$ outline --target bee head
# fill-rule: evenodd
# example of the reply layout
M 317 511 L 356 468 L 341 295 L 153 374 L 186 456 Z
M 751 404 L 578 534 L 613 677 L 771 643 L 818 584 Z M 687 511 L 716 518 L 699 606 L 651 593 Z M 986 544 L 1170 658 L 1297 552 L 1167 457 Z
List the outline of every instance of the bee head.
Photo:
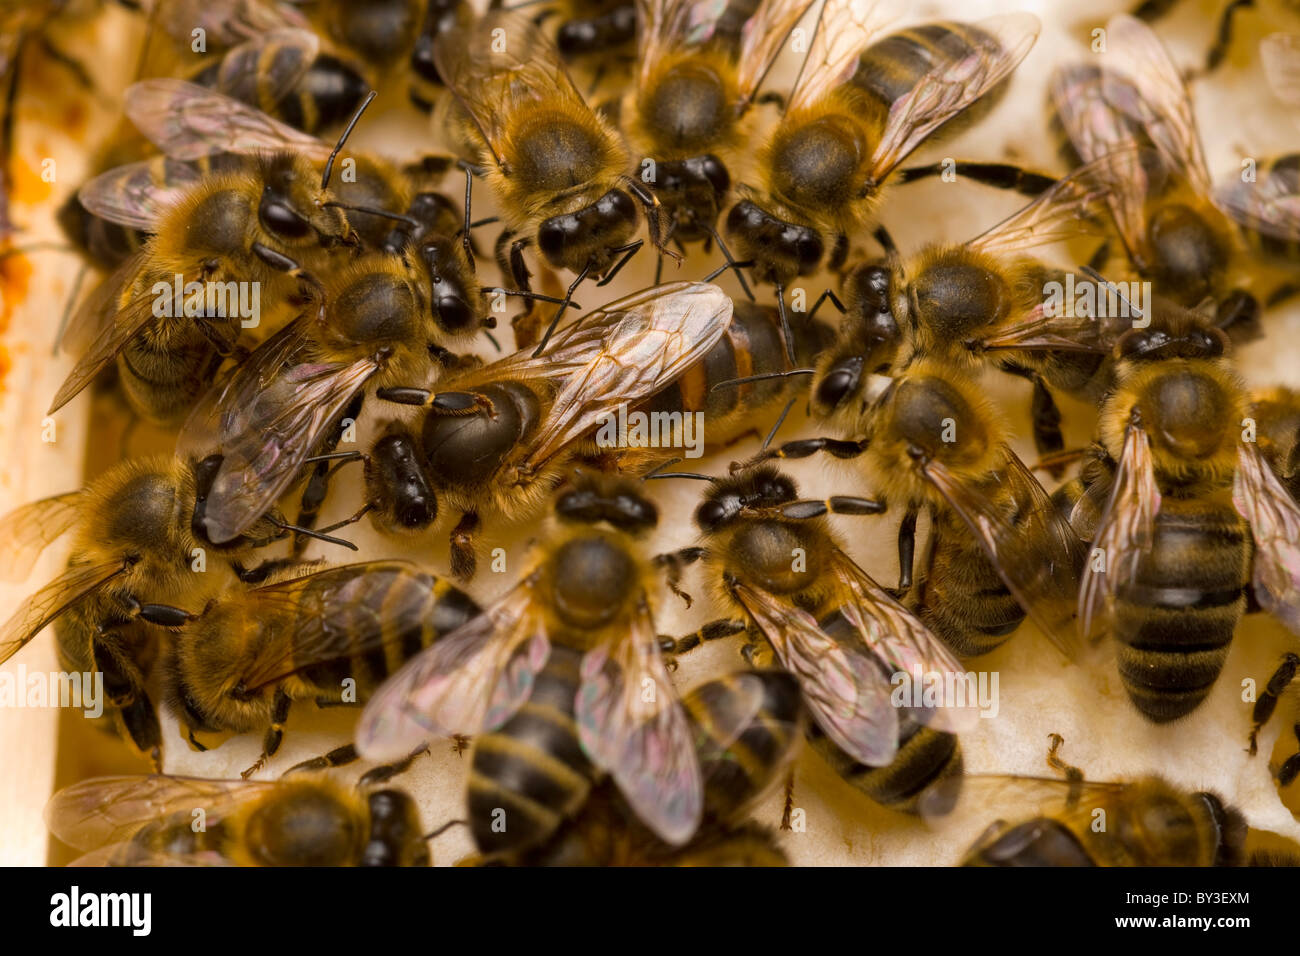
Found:
M 726 219 L 725 228 L 737 259 L 755 261 L 754 274 L 761 281 L 773 281 L 783 285 L 798 276 L 813 274 L 821 262 L 825 247 L 822 236 L 813 228 L 788 222 L 778 218 L 748 199 L 743 199 L 734 204 Z
M 624 189 L 615 188 L 610 190 L 593 203 L 571 212 L 549 217 L 540 224 L 537 239 L 539 251 L 554 267 L 579 272 L 594 265 L 598 270 L 611 259 L 608 250 L 626 244 L 635 234 L 638 221 L 638 207 L 632 197 Z
M 798 491 L 794 481 L 774 466 L 760 465 L 740 471 L 712 483 L 704 501 L 696 508 L 695 521 L 702 531 L 709 532 L 718 530 L 734 521 L 746 510 L 772 507 L 798 499 Z

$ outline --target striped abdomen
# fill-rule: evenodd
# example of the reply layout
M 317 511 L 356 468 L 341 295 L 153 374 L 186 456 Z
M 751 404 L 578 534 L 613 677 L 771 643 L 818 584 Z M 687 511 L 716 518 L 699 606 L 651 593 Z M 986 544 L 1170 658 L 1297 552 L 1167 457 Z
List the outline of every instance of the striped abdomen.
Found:
M 292 46 L 273 43 L 236 48 L 192 77 L 193 82 L 213 89 L 256 108 L 300 130 L 313 133 L 347 120 L 364 97 L 367 87 L 362 77 L 343 61 L 329 54 L 318 54 L 287 95 L 274 98 L 274 82 L 301 69 L 301 51 Z
M 585 803 L 596 773 L 581 747 L 574 715 L 574 702 L 580 681 L 581 652 L 554 643 L 547 663 L 537 677 L 529 700 L 501 727 L 476 738 L 468 782 L 467 802 L 471 831 L 480 853 L 492 854 L 532 847 L 549 837 L 563 821 L 574 816 Z
M 1268 204 L 1275 204 L 1283 197 L 1293 197 L 1300 192 L 1300 153 L 1291 153 L 1271 159 L 1259 161 L 1253 182 L 1234 181 L 1231 191 L 1235 204 L 1256 213 L 1262 222 L 1278 219 L 1278 215 L 1268 208 Z M 1300 243 L 1282 236 L 1283 228 L 1270 233 L 1238 223 L 1240 229 L 1252 250 L 1277 261 L 1281 265 L 1295 266 L 1300 260 Z
M 395 616 L 388 610 L 398 605 L 406 606 L 413 597 L 408 589 L 415 587 L 427 589 L 428 610 L 420 616 L 419 623 L 399 632 L 385 633 L 382 644 L 362 652 L 312 664 L 300 671 L 298 676 L 318 688 L 324 698 L 340 698 L 344 679 L 355 680 L 358 703 L 362 702 L 394 672 L 423 649 L 477 616 L 481 609 L 469 596 L 447 580 L 424 574 L 416 586 L 401 568 L 376 571 L 359 564 L 357 573 L 365 576 L 364 598 L 344 613 L 331 615 L 330 625 L 337 628 L 340 642 L 348 642 L 357 634 L 373 630 L 373 620 L 380 620 L 386 632 L 393 630 Z M 335 574 L 321 584 L 338 588 Z M 309 592 L 300 603 L 309 609 L 311 597 Z M 382 580 L 385 575 L 392 579 L 386 586 Z
M 682 699 L 694 728 L 699 750 L 707 816 L 722 821 L 732 821 L 767 792 L 796 753 L 807 719 L 798 680 L 782 670 L 742 672 L 721 677 L 696 687 Z M 719 746 L 719 723 L 743 708 L 754 680 L 762 681 L 762 704 L 747 727 L 732 742 Z
M 1207 695 L 1227 658 L 1228 646 L 1245 607 L 1244 587 L 1248 580 L 1252 548 L 1247 529 L 1225 490 L 1211 498 L 1181 499 L 1166 495 L 1156 516 L 1153 545 L 1140 559 L 1133 582 L 1118 585 L 1115 601 L 1113 627 L 1120 675 L 1133 702 L 1151 721 L 1164 722 L 1190 713 Z

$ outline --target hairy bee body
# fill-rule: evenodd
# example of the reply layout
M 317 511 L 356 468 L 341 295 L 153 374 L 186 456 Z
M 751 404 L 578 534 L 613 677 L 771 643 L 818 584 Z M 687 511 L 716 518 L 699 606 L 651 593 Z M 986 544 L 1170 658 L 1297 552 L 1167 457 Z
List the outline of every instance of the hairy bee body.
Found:
M 1147 777 L 1094 797 L 1084 793 L 1077 806 L 1057 816 L 1040 817 L 1014 826 L 998 820 L 970 849 L 963 860 L 963 866 L 1233 866 L 1242 864 L 1247 828 L 1241 814 L 1212 793 L 1183 791 L 1156 777 Z M 1092 824 L 1097 810 L 1105 810 L 1107 824 L 1103 829 Z

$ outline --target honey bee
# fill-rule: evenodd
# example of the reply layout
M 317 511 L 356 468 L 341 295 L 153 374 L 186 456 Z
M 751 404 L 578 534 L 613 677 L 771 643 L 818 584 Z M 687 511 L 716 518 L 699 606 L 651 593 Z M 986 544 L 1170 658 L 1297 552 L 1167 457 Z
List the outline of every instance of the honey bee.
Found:
M 1056 763 L 1068 774 L 1065 779 L 1030 777 L 967 777 L 964 786 L 1040 808 L 1040 816 L 1015 824 L 997 820 L 979 837 L 963 857 L 962 866 L 1245 866 L 1249 829 L 1243 815 L 1212 791 L 1188 792 L 1155 775 L 1122 782 L 1086 782 L 1079 770 Z M 1053 735 L 1052 757 L 1061 743 L 1058 735 Z M 1095 823 L 1104 818 L 1104 827 Z
M 55 624 L 63 669 L 74 673 L 103 672 L 114 722 L 139 751 L 157 762 L 162 735 L 144 683 L 157 653 L 159 628 L 175 629 L 193 620 L 210 599 L 264 577 L 276 564 L 251 565 L 259 548 L 283 537 L 293 528 L 271 510 L 238 539 L 214 544 L 203 533 L 203 517 L 213 462 L 190 465 L 172 457 L 121 462 L 79 491 L 43 499 L 10 512 L 1 526 L 10 545 L 0 574 L 5 579 L 25 578 L 41 551 L 67 531 L 74 534 L 67 570 L 20 605 L 0 630 L 0 661 L 7 660 L 50 624 Z M 195 573 L 195 561 L 202 558 L 205 572 Z
M 1188 309 L 1211 297 L 1217 308 L 1215 325 L 1248 336 L 1258 322 L 1262 286 L 1270 280 L 1269 268 L 1293 271 L 1293 244 L 1300 239 L 1300 222 L 1290 207 L 1298 188 L 1294 169 L 1256 177 L 1250 183 L 1235 175 L 1215 188 L 1205 163 L 1189 98 L 1179 72 L 1155 34 L 1139 20 L 1121 14 L 1107 24 L 1108 49 L 1098 65 L 1059 67 L 1051 80 L 1051 96 L 1057 119 L 1077 156 L 1085 163 L 1111 153 L 1127 154 L 1127 160 L 1111 166 L 1111 211 L 1126 254 L 1136 274 L 1154 284 L 1155 292 Z
M 633 239 L 639 222 L 638 203 L 645 208 L 650 239 L 657 248 L 663 248 L 665 226 L 659 201 L 628 174 L 631 159 L 624 142 L 609 122 L 591 109 L 573 84 L 554 45 L 535 24 L 519 16 L 491 12 L 466 31 L 440 35 L 434 42 L 434 58 L 440 74 L 466 114 L 465 130 L 480 147 L 480 162 L 511 234 L 510 265 L 516 287 L 526 292 L 531 288 L 522 250 L 534 243 L 550 267 L 577 274 L 534 354 L 542 354 L 576 287 L 589 276 L 607 284 L 644 242 Z
M 790 32 L 811 5 L 810 0 L 764 0 L 743 23 L 725 23 L 725 15 L 734 9 L 721 3 L 704 13 L 686 0 L 639 0 L 638 9 L 644 26 L 639 37 L 639 80 L 621 113 L 633 152 L 654 162 L 653 188 L 670 223 L 665 238 L 688 242 L 710 239 L 721 242 L 714 226 L 731 187 L 730 168 L 747 147 L 751 131 L 746 115 Z
M 175 713 L 192 745 L 204 750 L 195 733 L 264 731 L 263 753 L 243 775 L 247 777 L 261 769 L 278 751 L 292 702 L 309 698 L 324 706 L 343 702 L 350 679 L 357 701 L 364 701 L 399 665 L 479 614 L 479 606 L 458 588 L 401 562 L 366 562 L 321 570 L 224 595 L 212 602 L 171 641 L 164 663 L 165 702 Z M 345 761 L 335 756 L 331 766 Z
M 609 70 L 610 64 L 630 67 L 635 59 L 638 17 L 636 4 L 627 0 L 556 0 L 545 13 L 556 18 L 555 44 L 568 64 L 590 67 L 593 73 L 593 88 L 600 86 L 604 78 L 612 82 L 621 76 L 623 70 Z
M 1037 19 L 1025 13 L 969 24 L 947 21 L 923 24 L 873 41 L 872 16 L 851 0 L 833 0 L 823 7 L 818 30 L 780 121 L 758 153 L 758 186 L 741 185 L 723 228 L 738 259 L 753 260 L 752 275 L 759 281 L 775 285 L 784 317 L 784 287 L 797 276 L 813 274 L 822 263 L 827 244 L 860 232 L 876 215 L 883 189 L 902 160 L 945 124 L 989 94 L 995 92 L 1032 46 L 1039 28 Z
M 1173 313 L 1162 328 L 1132 329 L 1116 345 L 1116 386 L 1102 407 L 1093 469 L 1083 471 L 1105 500 L 1092 537 L 1092 553 L 1082 573 L 1078 599 L 1079 630 L 1090 640 L 1108 632 L 1116 639 L 1120 677 L 1134 705 L 1152 722 L 1167 722 L 1190 712 L 1208 695 L 1225 661 L 1232 636 L 1246 606 L 1245 588 L 1252 584 L 1256 601 L 1296 632 L 1300 632 L 1300 617 L 1291 540 L 1300 528 L 1300 508 L 1270 466 L 1266 452 L 1249 428 L 1247 392 L 1225 355 L 1226 336 L 1194 315 Z
M 72 866 L 428 866 L 432 863 L 414 799 L 400 789 L 378 789 L 362 793 L 327 779 L 298 777 L 276 781 L 217 780 L 157 775 L 105 777 L 86 780 L 56 792 L 46 809 L 47 826 L 59 839 L 87 853 Z M 195 810 L 203 811 L 204 827 L 195 829 Z
M 473 766 L 479 789 L 471 789 L 471 810 L 496 789 L 515 790 L 512 807 L 528 800 L 521 829 L 525 835 L 544 834 L 573 803 L 586 783 L 584 774 L 548 761 L 546 774 L 559 782 L 547 786 L 543 802 L 529 777 L 537 749 L 554 746 L 562 734 L 570 756 L 574 742 L 596 768 L 608 772 L 637 815 L 663 841 L 680 847 L 695 833 L 703 814 L 702 783 L 690 723 L 672 684 L 659 648 L 648 595 L 658 568 L 641 552 L 641 541 L 658 523 L 658 510 L 633 481 L 581 471 L 555 497 L 554 522 L 523 578 L 474 620 L 412 659 L 370 699 L 356 733 L 357 752 L 372 760 L 401 755 L 439 735 L 498 733 L 528 743 L 503 749 L 501 736 L 477 743 Z M 555 646 L 579 652 L 576 694 L 566 697 L 575 675 L 568 666 L 551 680 L 541 680 Z M 535 719 L 559 713 L 560 721 L 539 736 Z M 492 828 L 491 819 L 470 822 L 477 836 Z
M 127 401 L 139 416 L 160 426 L 180 421 L 232 351 L 244 323 L 260 324 L 261 289 L 266 286 L 270 303 L 287 301 L 304 287 L 320 289 L 313 273 L 326 263 L 332 247 L 360 243 L 327 185 L 333 163 L 329 161 L 318 186 L 316 166 L 306 154 L 285 151 L 256 153 L 247 170 L 205 178 L 172 202 L 147 190 L 131 192 L 118 188 L 119 178 L 137 175 L 130 167 L 93 180 L 80 191 L 83 205 L 94 214 L 156 234 L 140 251 L 123 263 L 79 309 L 69 329 L 70 341 L 90 343 L 54 398 L 49 414 L 64 406 L 114 360 Z M 225 141 L 227 152 L 257 151 L 265 142 L 260 129 L 243 133 L 227 124 L 272 121 L 233 100 L 178 81 L 153 80 L 134 86 L 136 119 L 144 128 L 153 101 L 175 158 L 186 159 L 213 153 L 213 142 Z M 218 106 L 209 110 L 185 109 L 186 103 Z M 195 219 L 209 224 L 201 232 L 189 228 Z M 251 308 L 253 289 L 258 291 L 257 308 Z M 272 140 L 288 127 L 269 130 Z
M 730 619 L 720 619 L 683 638 L 664 638 L 664 651 L 678 657 L 707 641 L 744 633 L 749 641 L 742 652 L 750 660 L 771 650 L 780 666 L 798 679 L 806 703 L 820 731 L 853 761 L 875 767 L 887 766 L 898 756 L 901 717 L 891 698 L 891 677 L 897 673 L 958 673 L 957 661 L 927 627 L 873 580 L 846 555 L 825 519 L 825 514 L 867 515 L 883 510 L 879 501 L 838 495 L 826 500 L 800 499 L 794 482 L 769 464 L 750 464 L 723 478 L 708 479 L 712 486 L 694 514 L 705 545 L 677 553 L 676 561 L 687 563 L 702 558 L 721 601 L 738 615 Z M 951 733 L 966 725 L 974 711 L 963 705 L 915 708 L 909 716 L 936 729 Z
M 385 531 L 419 532 L 436 520 L 440 501 L 461 511 L 461 518 L 451 533 L 452 573 L 464 580 L 476 569 L 473 538 L 485 513 L 520 517 L 539 507 L 573 458 L 599 453 L 591 434 L 624 403 L 632 407 L 679 379 L 719 341 L 731 323 L 732 301 L 716 286 L 703 283 L 673 283 L 636 293 L 589 313 L 557 334 L 552 351 L 542 358 L 524 350 L 482 367 L 449 375 L 433 390 L 396 386 L 377 391 L 379 398 L 423 406 L 422 418 L 413 430 L 395 422 L 365 457 L 367 507 Z

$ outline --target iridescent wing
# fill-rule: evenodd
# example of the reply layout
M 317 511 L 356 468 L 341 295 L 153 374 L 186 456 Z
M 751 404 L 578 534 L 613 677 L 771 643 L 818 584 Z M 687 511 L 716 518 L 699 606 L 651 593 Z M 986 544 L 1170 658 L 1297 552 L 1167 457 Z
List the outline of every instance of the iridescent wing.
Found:
M 826 0 L 821 10 L 812 44 L 792 88 L 786 107 L 786 115 L 812 107 L 853 75 L 861 53 L 886 21 L 885 5 L 852 0 Z
M 742 94 L 742 107 L 749 105 L 782 50 L 790 33 L 812 6 L 814 0 L 763 0 L 745 25 L 742 33 L 738 64 L 738 87 Z
M 278 121 L 255 108 L 211 89 L 174 78 L 152 78 L 132 84 L 124 95 L 124 111 L 138 129 L 169 156 L 181 160 L 192 160 L 219 153 L 252 153 L 283 150 L 305 154 L 314 159 L 325 159 L 331 151 L 330 145 Z
M 1233 496 L 1236 509 L 1250 526 L 1255 544 L 1255 551 L 1252 577 L 1255 596 L 1259 604 L 1279 619 L 1294 633 L 1300 634 L 1300 508 L 1273 472 L 1257 445 L 1243 442 L 1238 448 L 1238 466 L 1234 481 Z
M 1284 242 L 1300 242 L 1300 176 L 1294 168 L 1280 169 L 1273 168 L 1255 181 L 1247 182 L 1238 174 L 1223 179 L 1215 188 L 1214 199 L 1216 206 L 1236 222 L 1245 228 Z
M 537 24 L 518 13 L 490 12 L 467 30 L 440 33 L 434 41 L 434 60 L 441 77 L 476 125 L 484 143 L 505 175 L 509 175 L 506 145 L 518 115 L 548 101 L 563 100 L 582 110 L 589 109 L 568 75 L 556 46 Z
M 1033 46 L 1041 26 L 1037 18 L 1028 13 L 1017 13 L 981 20 L 974 24 L 984 36 L 979 39 L 967 34 L 976 49 L 958 60 L 945 60 L 925 74 L 906 94 L 894 101 L 880 142 L 873 153 L 871 178 L 878 183 L 932 133 L 976 102 L 1010 74 Z
M 7 660 L 23 647 L 43 629 L 74 605 L 125 572 L 126 567 L 121 560 L 95 565 L 80 565 L 71 567 L 55 580 L 37 591 L 22 603 L 0 629 L 0 664 Z
M 697 3 L 692 0 L 636 0 L 639 76 L 642 85 L 646 84 L 657 65 L 665 56 L 680 52 L 694 37 L 704 33 L 726 9 L 726 2 Z M 693 29 L 702 18 L 706 30 L 697 31 Z
M 631 406 L 668 386 L 705 355 L 729 328 L 733 302 L 715 285 L 680 281 L 641 291 L 595 311 L 556 333 L 546 354 L 535 358 L 527 349 L 466 376 L 465 390 L 472 390 L 474 380 L 545 377 L 557 382 L 556 393 L 519 468 L 537 470 L 624 404 Z M 461 379 L 452 379 L 446 391 L 461 389 Z
M 300 475 L 305 459 L 313 453 L 349 402 L 380 367 L 374 356 L 347 362 L 312 361 L 296 355 L 315 316 L 301 316 L 266 342 L 200 400 L 184 427 L 178 453 L 202 458 L 217 451 L 224 457 L 209 490 L 204 521 L 209 539 L 218 544 L 236 538 L 266 513 Z
M 664 664 L 655 627 L 643 596 L 627 635 L 610 646 L 600 645 L 585 654 L 574 711 L 581 743 L 594 765 L 609 772 L 638 816 L 664 841 L 678 846 L 687 841 L 699 826 L 703 808 L 703 789 L 691 726 Z
M 160 775 L 123 775 L 85 780 L 56 792 L 45 808 L 45 820 L 52 834 L 68 845 L 85 850 L 120 845 L 145 826 L 172 815 L 202 809 L 210 826 L 242 803 L 260 798 L 281 785 L 276 782 L 214 780 Z
M 78 198 L 83 207 L 92 214 L 106 220 L 150 233 L 155 232 L 164 213 L 187 193 L 188 188 L 201 181 L 202 175 L 194 166 L 179 162 L 171 162 L 168 166 L 168 183 L 157 182 L 153 174 L 156 167 L 155 160 L 146 160 L 114 168 L 91 179 L 78 190 Z
M 1104 94 L 1109 102 L 1127 116 L 1140 123 L 1171 169 L 1190 181 L 1199 195 L 1208 196 L 1212 187 L 1198 136 L 1191 102 L 1179 71 L 1155 33 L 1142 21 L 1125 13 L 1111 18 L 1106 28 L 1107 50 L 1102 56 Z
M 486 608 L 484 612 L 415 656 L 380 687 L 365 707 L 356 732 L 357 751 L 367 758 L 380 761 L 399 759 L 430 739 L 461 734 L 472 735 L 501 726 L 530 697 L 535 677 L 549 658 L 550 642 L 533 592 L 538 579 L 535 572 Z
M 798 679 L 806 701 L 817 723 L 838 746 L 857 761 L 872 766 L 886 766 L 897 756 L 899 727 L 898 710 L 891 703 L 891 688 L 874 658 L 826 634 L 809 613 L 760 590 L 737 583 L 735 594 L 773 647 L 783 667 Z
M 1081 635 L 1088 640 L 1096 639 L 1093 626 L 1099 612 L 1105 609 L 1108 620 L 1118 588 L 1133 581 L 1141 557 L 1149 551 L 1153 540 L 1155 519 L 1160 507 L 1161 495 L 1156 482 L 1148 438 L 1136 416 L 1128 424 L 1120 460 L 1117 467 L 1109 499 L 1101 516 L 1094 536 L 1092 554 L 1083 571 L 1078 594 L 1078 621 Z M 1099 566 L 1093 560 L 1099 556 L 1103 563 Z
M 1090 64 L 1058 68 L 1053 74 L 1050 83 L 1050 94 L 1053 106 L 1065 132 L 1084 163 L 1094 162 L 1114 153 L 1123 161 L 1112 168 L 1110 207 L 1119 234 L 1131 256 L 1140 261 L 1148 260 L 1144 206 L 1151 187 L 1146 169 L 1135 151 L 1144 143 L 1134 122 L 1116 109 L 1106 98 L 1101 69 Z M 1112 87 L 1118 82 L 1112 77 L 1108 82 Z
M 894 674 L 906 673 L 915 681 L 938 678 L 956 687 L 957 675 L 965 675 L 966 670 L 939 639 L 911 612 L 893 598 L 846 554 L 836 548 L 831 561 L 832 572 L 845 596 L 839 609 L 866 645 Z M 943 701 L 938 708 L 917 708 L 913 716 L 935 729 L 954 733 L 970 729 L 978 717 L 976 699 L 963 700 L 960 705 L 954 701 Z
M 241 599 L 248 602 L 252 619 L 264 623 L 273 634 L 255 660 L 240 675 L 240 684 L 253 692 L 316 664 L 364 654 L 419 639 L 424 626 L 431 621 L 439 580 L 402 561 L 372 561 L 339 566 L 257 588 Z
M 1093 315 L 1079 303 L 1074 303 L 1072 308 L 1066 308 L 1067 273 L 1054 273 L 1056 283 L 1060 284 L 1061 298 L 1049 309 L 1052 299 L 1048 296 L 1028 311 L 1001 323 L 987 336 L 978 342 L 984 351 L 1019 350 L 1109 354 L 1121 335 L 1132 328 L 1138 314 L 1135 307 L 1125 307 L 1123 287 L 1106 284 L 1089 275 L 1074 274 L 1075 290 L 1093 287 L 1099 304 L 1103 295 L 1107 297 L 1107 306 L 1090 310 L 1100 312 L 1101 316 Z
M 1074 602 L 1078 592 L 1078 570 L 1082 555 L 1082 542 L 1033 476 L 1009 447 L 1004 447 L 1000 484 L 1008 487 L 1008 492 L 995 498 L 983 490 L 957 478 L 940 463 L 932 461 L 925 465 L 925 475 L 974 535 L 1018 603 L 1048 637 L 1068 658 L 1077 657 L 1073 624 Z M 1015 502 L 1014 509 L 1003 502 Z
M 1260 57 L 1267 81 L 1276 96 L 1284 103 L 1291 106 L 1300 106 L 1300 34 L 1273 33 L 1260 42 Z
M 5 545 L 0 557 L 0 581 L 19 581 L 25 579 L 46 547 L 74 526 L 81 512 L 83 492 L 75 491 L 42 499 L 17 508 L 0 519 L 0 539 Z

